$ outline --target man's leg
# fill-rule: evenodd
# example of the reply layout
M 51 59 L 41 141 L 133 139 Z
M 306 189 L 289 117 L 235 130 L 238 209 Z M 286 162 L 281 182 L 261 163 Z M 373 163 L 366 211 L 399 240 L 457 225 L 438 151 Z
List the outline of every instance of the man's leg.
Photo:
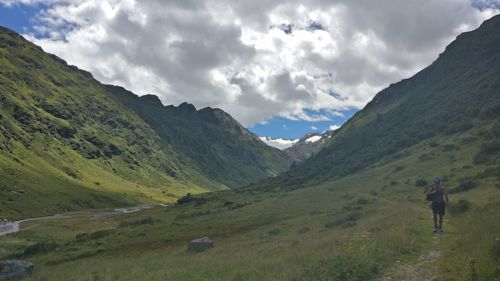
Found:
M 443 220 L 443 218 L 445 214 L 445 206 L 444 202 L 440 205 L 439 216 L 439 228 L 440 232 L 443 232 L 442 226 Z
M 434 228 L 434 232 L 436 232 L 438 228 L 438 222 L 437 213 L 433 213 Z

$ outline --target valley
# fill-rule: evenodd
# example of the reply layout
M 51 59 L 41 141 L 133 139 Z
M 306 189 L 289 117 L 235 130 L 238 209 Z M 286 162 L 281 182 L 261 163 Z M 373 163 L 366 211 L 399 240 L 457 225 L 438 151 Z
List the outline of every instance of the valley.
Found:
M 352 280 L 366 280 L 395 274 L 392 268 L 399 268 L 399 263 L 416 264 L 420 257 L 435 248 L 432 231 L 431 212 L 424 200 L 423 187 L 417 186 L 418 180 L 431 178 L 435 173 L 448 175 L 444 185 L 452 190 L 460 185 L 460 179 L 449 173 L 458 173 L 474 177 L 482 167 L 464 168 L 472 159 L 465 152 L 450 165 L 443 165 L 452 154 L 444 148 L 450 144 L 446 142 L 431 146 L 427 143 L 408 151 L 408 156 L 338 180 L 295 190 L 279 189 L 261 190 L 221 191 L 196 196 L 184 203 L 165 208 L 160 206 L 138 212 L 103 216 L 94 219 L 88 214 L 45 221 L 30 221 L 22 226 L 23 231 L 0 238 L 5 257 L 20 257 L 34 261 L 40 268 L 29 280 L 63 280 L 76 269 L 78 273 L 73 280 L 86 280 L 90 278 L 134 280 L 142 278 L 149 280 L 177 279 L 188 280 L 255 280 L 256 276 L 263 280 L 329 280 L 337 271 L 352 275 Z M 450 206 L 445 222 L 445 233 L 440 234 L 439 248 L 441 255 L 435 262 L 444 269 L 438 272 L 443 280 L 460 280 L 469 273 L 469 258 L 475 258 L 480 273 L 486 278 L 493 275 L 496 262 L 489 249 L 498 247 L 496 235 L 500 230 L 495 222 L 499 219 L 499 199 L 494 177 L 473 179 L 478 186 L 474 190 L 452 193 Z M 214 249 L 198 254 L 187 254 L 186 249 L 189 240 L 208 235 L 215 243 Z M 430 152 L 435 156 L 432 160 L 415 161 Z M 470 229 L 469 224 L 479 221 L 482 227 Z M 469 207 L 461 207 L 466 200 Z M 465 244 L 469 247 L 456 247 Z
M 297 157 L 267 145 L 224 111 L 208 107 L 199 110 L 189 103 L 166 106 L 154 95 L 138 96 L 121 87 L 101 84 L 88 73 L 71 66 L 7 29 L 0 29 L 0 217 L 15 222 L 0 226 L 0 260 L 28 260 L 36 269 L 22 280 L 188 280 L 359 281 L 374 280 L 499 281 L 500 277 L 500 27 L 500 16 L 494 16 L 475 30 L 458 36 L 432 64 L 412 77 L 389 86 L 337 130 L 320 135 L 308 135 L 296 143 Z M 432 211 L 424 193 L 437 177 L 450 194 L 442 233 L 433 233 Z M 187 252 L 189 242 L 202 237 L 212 239 L 214 247 L 197 253 Z
M 268 176 L 274 176 L 288 168 L 291 162 L 284 152 L 266 145 L 221 109 L 206 108 L 198 110 L 192 105 L 185 103 L 178 106 L 164 106 L 156 96 L 148 95 L 139 97 L 123 88 L 100 84 L 89 73 L 69 65 L 64 61 L 46 52 L 10 30 L 0 27 L 0 90 L 2 94 L 0 102 L 0 195 L 7 200 L 0 201 L 0 217 L 14 219 L 52 214 L 82 209 L 125 206 L 158 201 L 174 202 L 178 198 L 188 193 L 196 193 L 240 187 Z

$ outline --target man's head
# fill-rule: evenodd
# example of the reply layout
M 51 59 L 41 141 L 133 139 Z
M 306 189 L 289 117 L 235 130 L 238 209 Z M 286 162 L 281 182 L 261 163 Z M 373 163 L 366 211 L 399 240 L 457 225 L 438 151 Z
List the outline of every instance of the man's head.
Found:
M 441 183 L 440 185 L 440 179 L 439 178 L 435 178 L 434 181 L 434 186 L 436 187 L 440 187 Z

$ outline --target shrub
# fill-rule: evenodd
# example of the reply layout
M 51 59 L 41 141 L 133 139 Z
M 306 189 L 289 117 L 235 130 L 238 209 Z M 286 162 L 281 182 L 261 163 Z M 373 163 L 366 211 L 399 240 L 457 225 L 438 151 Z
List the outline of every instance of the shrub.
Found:
M 358 212 L 353 212 L 349 214 L 348 215 L 346 219 L 349 221 L 355 221 L 359 220 L 362 216 L 362 214 Z
M 101 230 L 99 231 L 98 231 L 90 233 L 85 233 L 77 234 L 75 238 L 79 242 L 91 240 L 93 240 L 105 237 L 111 235 L 116 231 L 112 230 Z
M 490 167 L 485 169 L 483 173 L 480 175 L 483 177 L 494 177 L 499 180 L 500 180 L 500 165 L 498 166 Z
M 354 211 L 361 210 L 362 208 L 362 206 L 357 205 L 353 205 L 352 204 L 344 206 L 341 208 L 345 211 Z
M 445 152 L 454 151 L 459 150 L 459 147 L 455 145 L 451 144 L 446 144 L 448 145 L 444 145 L 442 150 Z
M 69 176 L 75 179 L 79 179 L 81 178 L 77 171 L 76 171 L 69 167 L 65 166 L 63 168 L 62 166 L 62 171 Z
M 431 147 L 437 147 L 439 144 L 438 143 L 434 141 L 431 141 L 427 144 Z
M 249 204 L 237 203 L 235 204 L 234 204 L 227 206 L 227 210 L 235 210 L 241 208 L 242 208 L 247 205 Z
M 494 141 L 489 143 L 481 145 L 479 152 L 475 155 L 474 159 L 474 163 L 477 164 L 482 164 L 490 162 L 491 158 L 499 153 L 500 153 L 500 142 L 496 141 Z
M 188 194 L 178 199 L 177 202 L 178 205 L 187 204 L 193 202 L 197 203 L 195 204 L 197 205 L 201 205 L 205 203 L 206 202 L 206 198 L 202 197 L 196 197 L 194 196 L 190 193 L 188 193 Z
M 494 272 L 491 280 L 494 281 L 500 281 L 500 265 L 498 266 L 497 267 Z
M 445 129 L 444 133 L 448 135 L 465 132 L 473 128 L 473 124 L 468 122 L 463 123 L 455 124 Z
M 175 220 L 185 220 L 203 216 L 211 214 L 212 212 L 211 210 L 208 210 L 204 211 L 197 211 L 189 213 L 184 213 L 180 214 L 175 217 Z
M 496 117 L 500 115 L 500 104 L 492 104 L 494 105 L 489 105 L 489 106 L 482 109 L 480 113 L 480 117 L 483 119 L 491 119 Z
M 312 229 L 309 227 L 304 227 L 300 228 L 297 232 L 297 234 L 304 234 L 310 231 Z
M 361 197 L 357 199 L 354 203 L 354 204 L 363 205 L 369 204 L 370 202 L 367 198 Z
M 468 178 L 463 178 L 462 180 L 461 178 L 459 185 L 456 187 L 450 190 L 450 193 L 458 193 L 463 192 L 476 188 L 478 185 L 478 183 L 472 179 Z
M 499 263 L 500 263 L 500 241 L 496 239 L 493 245 L 491 250 L 491 254 L 496 262 Z
M 153 224 L 157 221 L 155 221 L 150 217 L 145 218 L 140 220 L 130 221 L 122 221 L 119 225 L 119 227 L 121 227 L 136 226 L 149 224 Z
M 25 248 L 22 255 L 25 256 L 31 256 L 31 255 L 47 253 L 53 250 L 58 246 L 55 242 L 49 241 L 41 241 L 29 246 Z
M 477 138 L 475 137 L 466 137 L 461 140 L 461 141 L 463 144 L 467 144 L 477 141 Z
M 394 170 L 394 172 L 398 172 L 403 170 L 405 167 L 401 165 L 399 166 L 397 166 Z
M 335 219 L 337 220 L 330 221 L 324 224 L 324 227 L 327 228 L 332 228 L 336 226 L 340 225 L 345 221 L 342 219 Z
M 474 259 L 470 259 L 469 262 L 469 271 L 467 277 L 467 281 L 479 281 L 479 279 L 476 267 L 476 262 Z
M 415 186 L 420 187 L 422 187 L 428 185 L 428 182 L 424 179 L 417 179 L 415 183 Z
M 276 228 L 274 229 L 272 229 L 268 231 L 268 234 L 271 235 L 277 235 L 281 233 L 281 230 Z
M 353 212 L 346 215 L 348 216 L 338 218 L 328 222 L 323 226 L 326 228 L 332 228 L 336 226 L 340 226 L 344 228 L 351 227 L 356 225 L 356 221 L 360 219 L 362 216 L 362 214 L 358 212 Z
M 420 155 L 418 159 L 420 159 L 418 160 L 422 162 L 426 161 L 429 161 L 435 158 L 432 155 L 428 154 L 423 154 L 421 155 Z
M 325 258 L 321 260 L 316 264 L 304 270 L 300 277 L 293 280 L 310 281 L 335 281 L 339 280 L 346 281 L 363 281 L 370 280 L 377 275 L 379 271 L 379 267 L 373 260 L 358 254 L 354 255 L 341 255 Z
M 469 210 L 471 205 L 469 201 L 467 200 L 460 200 L 455 204 L 450 204 L 449 209 L 451 213 L 458 214 L 463 213 Z
M 353 227 L 357 224 L 356 223 L 355 221 L 347 221 L 341 224 L 342 229 L 343 228 L 346 228 Z

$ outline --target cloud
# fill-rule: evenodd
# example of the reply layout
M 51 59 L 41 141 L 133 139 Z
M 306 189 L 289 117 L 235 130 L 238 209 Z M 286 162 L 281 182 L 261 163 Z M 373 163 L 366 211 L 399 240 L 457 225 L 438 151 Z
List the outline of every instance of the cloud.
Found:
M 338 129 L 341 127 L 338 125 L 330 125 L 329 128 L 330 131 L 333 131 Z
M 383 0 L 377 1 L 363 0 L 349 1 L 313 0 L 309 1 L 233 0 L 152 0 L 144 1 L 122 0 L 0 0 L 4 6 L 44 4 L 36 19 L 35 33 L 26 35 L 30 40 L 71 63 L 89 71 L 101 82 L 122 85 L 140 95 L 156 93 L 165 104 L 178 104 L 187 101 L 195 104 L 197 108 L 207 106 L 220 107 L 248 126 L 278 116 L 296 120 L 317 121 L 329 120 L 332 115 L 317 112 L 334 112 L 338 114 L 351 108 L 361 108 L 380 90 L 389 84 L 409 76 L 432 62 L 450 41 L 461 32 L 475 28 L 485 19 L 499 12 L 498 1 L 488 0 Z

